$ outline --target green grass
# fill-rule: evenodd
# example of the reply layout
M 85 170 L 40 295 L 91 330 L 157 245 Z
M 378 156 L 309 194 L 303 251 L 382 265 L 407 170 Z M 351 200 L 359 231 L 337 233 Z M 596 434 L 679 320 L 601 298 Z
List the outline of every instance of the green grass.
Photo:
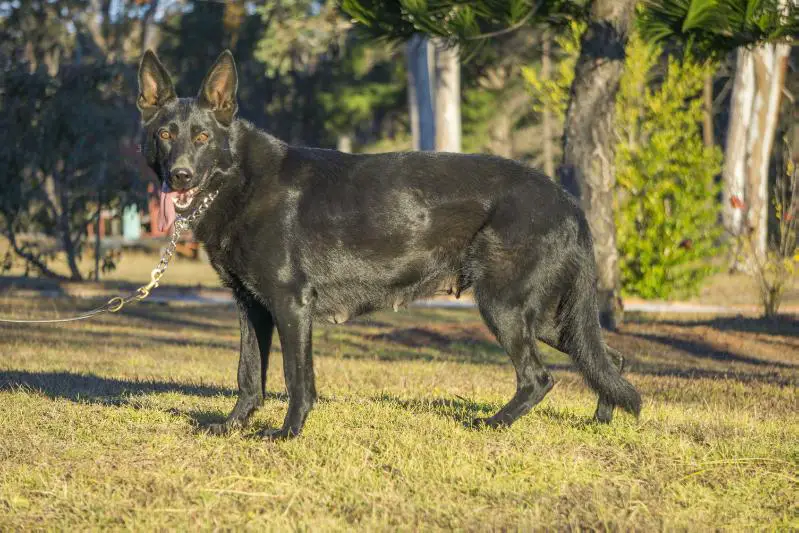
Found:
M 201 425 L 222 420 L 234 404 L 238 333 L 233 309 L 141 305 L 115 315 L 64 327 L 0 327 L 0 529 L 265 530 L 510 530 L 590 528 L 631 530 L 799 529 L 797 356 L 790 338 L 767 338 L 765 342 L 788 342 L 779 360 L 725 362 L 680 351 L 660 352 L 653 343 L 641 345 L 633 355 L 638 367 L 629 376 L 645 398 L 640 420 L 619 413 L 610 427 L 590 423 L 596 399 L 557 352 L 546 352 L 558 384 L 539 406 L 507 431 L 466 429 L 466 420 L 492 414 L 513 394 L 514 371 L 471 310 L 417 310 L 378 314 L 345 326 L 316 328 L 315 337 L 317 387 L 321 397 L 300 439 L 271 443 L 257 438 L 258 429 L 280 426 L 286 407 L 279 350 L 275 345 L 269 371 L 270 397 L 247 429 L 224 438 L 203 434 Z M 0 298 L 0 315 L 26 316 L 88 304 L 65 301 Z M 719 379 L 720 368 L 734 368 L 736 379 Z M 680 377 L 680 367 L 714 377 Z M 610 341 L 624 344 L 625 335 L 614 335 Z

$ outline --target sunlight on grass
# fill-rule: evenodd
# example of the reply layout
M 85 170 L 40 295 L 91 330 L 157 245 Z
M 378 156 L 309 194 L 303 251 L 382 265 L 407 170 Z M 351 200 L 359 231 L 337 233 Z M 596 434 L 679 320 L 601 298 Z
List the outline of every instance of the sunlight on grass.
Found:
M 589 422 L 596 400 L 558 352 L 547 351 L 547 360 L 556 370 L 557 386 L 541 404 L 509 430 L 470 430 L 463 423 L 495 412 L 513 392 L 515 374 L 472 310 L 426 310 L 376 314 L 346 326 L 318 328 L 315 334 L 317 387 L 321 397 L 301 438 L 288 442 L 263 442 L 256 432 L 280 424 L 286 409 L 279 346 L 274 346 L 269 372 L 269 397 L 248 428 L 224 438 L 203 434 L 202 425 L 223 419 L 234 403 L 238 339 L 235 315 L 230 307 L 201 308 L 142 305 L 120 315 L 69 327 L 0 328 L 0 529 L 220 529 L 394 530 L 611 528 L 620 529 L 796 529 L 799 460 L 795 353 L 792 365 L 772 368 L 790 384 L 770 383 L 752 363 L 738 362 L 736 368 L 753 376 L 752 380 L 685 378 L 654 370 L 679 364 L 700 365 L 689 357 L 682 361 L 665 360 L 657 352 L 633 354 L 643 370 L 629 375 L 646 399 L 640 421 L 620 413 L 609 427 Z M 69 308 L 70 303 L 5 299 L 0 304 L 4 314 Z

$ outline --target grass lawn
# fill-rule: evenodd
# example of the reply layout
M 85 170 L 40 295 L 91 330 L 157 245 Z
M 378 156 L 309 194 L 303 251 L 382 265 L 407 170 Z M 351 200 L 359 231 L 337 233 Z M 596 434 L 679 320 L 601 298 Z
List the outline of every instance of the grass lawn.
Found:
M 269 367 L 270 396 L 247 430 L 227 437 L 205 435 L 202 425 L 222 420 L 234 404 L 238 330 L 232 307 L 165 306 L 144 303 L 115 315 L 68 326 L 0 327 L 0 531 L 36 529 L 82 530 L 106 528 L 147 530 L 228 529 L 273 530 L 458 530 L 606 528 L 626 530 L 799 529 L 799 397 L 799 322 L 789 319 L 773 325 L 745 319 L 634 319 L 607 340 L 632 358 L 630 378 L 645 398 L 640 420 L 619 413 L 610 427 L 589 422 L 597 400 L 558 352 L 546 352 L 558 384 L 539 406 L 508 430 L 466 429 L 464 421 L 494 413 L 513 393 L 514 375 L 508 359 L 493 342 L 474 311 L 417 309 L 373 315 L 344 326 L 318 327 L 315 334 L 317 388 L 321 397 L 299 440 L 268 443 L 257 438 L 257 430 L 280 425 L 286 406 L 278 345 Z M 89 302 L 7 297 L 0 297 L 0 315 L 68 312 Z

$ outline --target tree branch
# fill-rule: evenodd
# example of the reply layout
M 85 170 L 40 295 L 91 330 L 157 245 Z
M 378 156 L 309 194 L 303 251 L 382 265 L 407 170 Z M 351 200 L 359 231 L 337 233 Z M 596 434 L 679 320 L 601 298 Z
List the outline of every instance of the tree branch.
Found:
M 544 0 L 539 0 L 530 10 L 527 15 L 516 23 L 504 29 L 465 38 L 468 41 L 487 39 L 507 34 L 517 30 L 527 24 L 538 11 Z
M 9 218 L 8 213 L 3 213 L 6 220 L 6 227 L 3 235 L 11 246 L 15 254 L 37 269 L 40 273 L 50 278 L 67 281 L 68 278 L 51 270 L 46 264 L 37 257 L 29 252 L 25 251 L 19 244 L 16 239 L 16 235 L 13 229 L 12 221 Z

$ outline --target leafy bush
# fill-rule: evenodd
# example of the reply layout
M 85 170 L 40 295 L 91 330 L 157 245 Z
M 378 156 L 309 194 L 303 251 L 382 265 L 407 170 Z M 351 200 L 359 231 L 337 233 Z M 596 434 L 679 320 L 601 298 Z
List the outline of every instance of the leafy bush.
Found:
M 703 77 L 711 65 L 698 63 L 687 56 L 681 61 L 669 56 L 665 73 L 656 85 L 652 80 L 661 52 L 659 48 L 645 43 L 635 34 L 628 45 L 628 55 L 617 101 L 617 129 L 619 136 L 616 161 L 618 190 L 616 212 L 622 286 L 624 292 L 647 298 L 667 298 L 695 292 L 704 278 L 714 270 L 708 260 L 718 253 L 718 239 L 722 230 L 718 222 L 717 184 L 714 179 L 721 169 L 722 154 L 718 147 L 704 147 L 700 129 Z

